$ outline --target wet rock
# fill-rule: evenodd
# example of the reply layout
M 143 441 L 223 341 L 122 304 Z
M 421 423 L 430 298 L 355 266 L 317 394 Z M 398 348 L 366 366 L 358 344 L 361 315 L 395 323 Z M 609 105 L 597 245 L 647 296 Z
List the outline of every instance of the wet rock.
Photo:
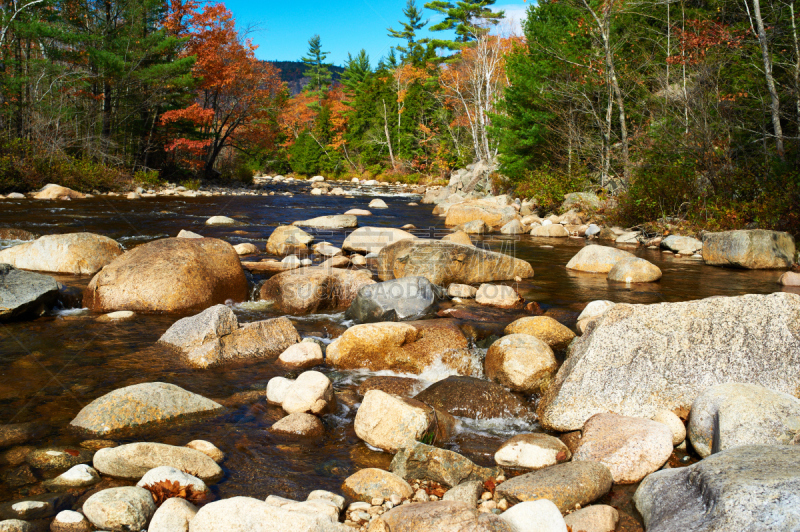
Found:
M 800 308 L 800 295 L 785 293 L 767 295 L 748 295 L 737 297 L 717 297 L 696 301 L 647 305 L 618 304 L 604 314 L 586 334 L 571 344 L 568 356 L 539 405 L 540 420 L 546 428 L 562 432 L 581 428 L 587 419 L 597 413 L 613 411 L 623 415 L 649 418 L 662 408 L 674 411 L 688 410 L 696 398 L 711 385 L 728 382 L 756 383 L 792 395 L 800 385 L 800 374 L 793 369 L 800 363 L 800 337 L 797 333 Z
M 794 238 L 788 233 L 763 230 L 740 230 L 715 233 L 704 233 L 702 259 L 709 265 L 753 269 L 787 269 L 794 263 L 795 251 L 795 245 Z M 0 261 L 3 256 L 0 252 Z
M 25 464 L 12 469 L 8 469 L 3 472 L 1 477 L 6 486 L 13 488 L 18 488 L 24 486 L 35 484 L 39 481 L 30 466 Z
M 313 367 L 324 363 L 324 359 L 321 347 L 315 342 L 303 341 L 287 348 L 278 358 L 279 363 L 290 368 L 303 369 Z
M 206 220 L 205 225 L 233 225 L 237 223 L 234 219 L 224 216 L 214 216 Z
M 521 334 L 530 335 L 535 337 L 547 344 L 553 350 L 564 350 L 576 336 L 574 332 L 549 316 L 534 316 L 520 318 L 507 326 L 504 331 L 506 335 Z
M 16 228 L 8 228 L 2 227 L 0 230 L 0 240 L 18 240 L 22 241 L 35 240 L 38 236 L 28 231 Z
M 400 398 L 378 390 L 370 390 L 365 395 L 355 417 L 354 428 L 356 435 L 368 444 L 394 454 L 400 449 L 411 445 L 427 436 L 441 442 L 454 432 L 456 421 L 450 416 L 416 400 Z
M 474 246 L 468 234 L 463 231 L 458 230 L 451 234 L 445 236 L 440 240 L 468 246 Z
M 485 482 L 491 478 L 499 476 L 503 472 L 498 468 L 488 468 L 479 466 L 463 456 L 455 452 L 420 443 L 416 443 L 411 446 L 400 449 L 394 457 L 391 464 L 391 472 L 407 480 L 418 479 L 427 479 L 451 487 L 467 481 L 476 481 Z
M 564 518 L 565 524 L 570 527 L 575 532 L 615 532 L 619 518 L 619 512 L 613 507 L 606 505 L 592 505 L 569 514 Z
M 126 320 L 131 319 L 135 317 L 135 313 L 131 311 L 118 311 L 114 312 L 108 313 L 97 318 L 97 322 L 112 322 Z
M 532 419 L 533 413 L 525 402 L 519 397 L 509 392 L 501 385 L 473 377 L 457 376 L 450 376 L 443 380 L 435 383 L 415 397 L 415 399 L 456 416 L 474 419 L 513 418 Z
M 25 456 L 25 461 L 32 467 L 43 470 L 65 470 L 77 465 L 91 462 L 93 453 L 89 450 L 58 446 L 60 447 L 49 447 L 35 450 Z
M 55 279 L 45 275 L 19 270 L 8 264 L 0 264 L 0 322 L 26 318 L 34 318 L 43 314 L 57 302 L 59 294 L 59 286 Z
M 780 277 L 779 282 L 782 286 L 790 286 L 795 287 L 800 286 L 800 273 L 793 272 L 789 271 L 790 272 L 786 272 Z
M 86 197 L 85 195 L 72 189 L 55 184 L 48 184 L 33 195 L 33 199 L 45 199 L 49 200 L 58 199 L 82 199 Z
M 691 237 L 675 235 L 669 235 L 661 241 L 661 247 L 675 252 L 690 251 L 694 252 L 695 251 L 702 250 L 704 244 L 699 240 Z
M 456 204 L 449 207 L 446 213 L 445 225 L 449 227 L 461 225 L 474 221 L 482 221 L 490 228 L 500 228 L 516 218 L 517 216 L 516 210 L 509 206 L 499 205 L 491 200 L 475 200 Z
M 525 278 L 533 277 L 533 269 L 528 262 L 506 255 L 468 246 L 442 241 L 417 239 L 400 241 L 383 248 L 380 253 L 378 273 L 382 280 L 412 276 L 423 276 L 437 286 L 447 286 L 452 283 L 470 284 L 506 280 L 512 280 L 516 277 Z
M 285 398 L 294 381 L 283 377 L 274 377 L 268 382 L 266 390 L 267 403 L 280 406 Z
M 404 479 L 397 475 L 380 469 L 368 468 L 359 471 L 346 479 L 341 488 L 346 497 L 358 501 L 368 502 L 377 497 L 388 499 L 395 495 L 405 499 L 410 499 L 414 493 L 411 487 Z
M 688 428 L 688 435 L 693 447 L 701 457 L 743 445 L 790 445 L 800 432 L 800 400 L 788 394 L 771 390 L 755 384 L 745 384 L 729 383 L 709 387 L 693 402 Z
M 59 511 L 70 508 L 75 504 L 75 497 L 68 493 L 62 492 L 60 493 L 48 493 L 41 495 L 31 496 L 21 500 L 15 500 L 0 504 L 0 520 L 5 519 L 19 519 L 30 520 L 41 519 L 55 516 Z
M 359 216 L 370 216 L 372 215 L 371 211 L 364 209 L 351 209 L 342 214 L 348 215 Z
M 331 366 L 342 369 L 370 369 L 374 371 L 391 370 L 398 372 L 419 374 L 432 365 L 439 362 L 460 373 L 470 374 L 472 370 L 472 358 L 468 348 L 468 341 L 458 328 L 442 320 L 428 320 L 428 322 L 404 323 L 389 322 L 357 325 L 349 328 L 326 348 L 326 360 Z
M 762 446 L 754 445 L 734 448 L 713 455 L 689 467 L 663 470 L 649 475 L 636 490 L 634 501 L 643 518 L 648 532 L 663 532 L 679 530 L 687 532 L 720 532 L 752 530 L 796 530 L 800 527 L 800 467 L 800 446 Z
M 254 244 L 250 243 L 241 243 L 243 244 L 238 244 L 234 246 L 234 250 L 236 251 L 238 255 L 242 256 L 247 255 L 256 254 L 260 252 Z
M 93 528 L 87 518 L 82 514 L 78 512 L 70 510 L 64 510 L 57 514 L 50 526 L 50 532 L 90 532 Z
M 572 270 L 593 273 L 609 273 L 617 263 L 623 259 L 636 258 L 632 253 L 612 247 L 595 245 L 587 245 L 580 250 L 567 264 L 567 269 Z
M 457 226 L 456 229 L 468 235 L 473 234 L 484 234 L 492 230 L 481 220 L 474 220 Z
M 167 423 L 194 416 L 208 415 L 220 410 L 222 406 L 215 402 L 171 384 L 158 382 L 138 384 L 115 390 L 93 401 L 79 412 L 69 425 L 96 436 L 105 436 L 109 437 L 134 430 L 147 428 L 158 423 Z
M 148 532 L 189 532 L 190 527 L 190 523 L 197 513 L 199 508 L 182 498 L 169 498 L 158 508 L 153 516 L 148 528 Z
M 605 465 L 595 462 L 567 462 L 549 467 L 513 478 L 497 486 L 494 499 L 504 498 L 513 503 L 546 499 L 551 500 L 562 513 L 575 509 L 576 505 L 585 506 L 605 495 L 611 489 L 612 481 L 611 473 Z
M 26 521 L 21 520 L 17 519 L 9 519 L 7 520 L 0 521 L 0 532 L 33 532 L 36 530 L 34 526 Z
M 477 288 L 468 285 L 452 283 L 448 288 L 448 296 L 452 297 L 465 298 L 474 298 L 477 293 Z
M 573 457 L 574 462 L 586 461 L 603 463 L 610 470 L 614 482 L 620 484 L 636 483 L 649 474 L 661 468 L 673 452 L 672 433 L 666 425 L 646 419 L 622 416 L 615 414 L 596 414 L 587 421 L 583 429 L 583 435 Z
M 287 314 L 298 315 L 329 311 L 341 311 L 347 309 L 355 299 L 358 292 L 363 286 L 374 284 L 371 273 L 367 270 L 347 270 L 309 267 L 278 274 L 266 281 L 262 286 L 260 292 L 260 299 L 274 301 L 278 309 Z
M 658 280 L 662 277 L 662 272 L 658 267 L 643 259 L 634 257 L 623 259 L 617 262 L 608 274 L 608 280 L 612 281 L 630 283 L 643 283 L 654 282 Z
M 389 207 L 388 206 L 382 199 L 376 198 L 369 203 L 368 207 L 371 208 L 385 209 Z
M 140 480 L 149 470 L 162 466 L 170 466 L 195 476 L 207 483 L 217 482 L 223 475 L 221 468 L 208 456 L 199 451 L 184 447 L 177 447 L 160 443 L 138 442 L 100 450 L 94 456 L 93 465 L 101 474 L 123 479 Z
M 513 437 L 504 443 L 494 455 L 495 461 L 499 466 L 536 470 L 570 460 L 572 454 L 565 444 L 557 438 L 541 433 L 533 433 L 531 434 L 520 434 Z
M 72 234 L 49 235 L 43 236 L 34 241 L 11 247 L 0 251 L 0 263 L 6 263 L 20 269 L 82 275 L 93 274 L 123 254 L 123 249 L 117 242 L 105 236 L 89 233 L 70 233 Z
M 551 224 L 547 225 L 535 226 L 529 234 L 534 237 L 559 238 L 564 238 L 569 237 L 569 232 L 562 224 Z
M 233 497 L 211 503 L 201 508 L 190 523 L 190 532 L 339 532 L 347 529 L 332 523 L 327 515 L 293 511 L 271 505 L 257 499 L 246 497 Z
M 189 350 L 199 347 L 205 343 L 230 334 L 239 328 L 238 319 L 231 309 L 227 305 L 219 304 L 211 307 L 196 315 L 181 319 L 176 322 L 160 337 L 159 342 L 172 345 L 183 350 Z
M 358 393 L 363 396 L 370 390 L 376 389 L 392 395 L 403 397 L 410 397 L 416 394 L 416 388 L 422 385 L 420 380 L 413 378 L 389 376 L 376 376 L 368 378 L 362 382 L 358 389 Z
M 302 413 L 322 414 L 334 411 L 336 403 L 332 383 L 326 375 L 316 371 L 308 371 L 301 374 L 288 388 L 281 404 L 282 408 L 289 414 Z
M 19 423 L 7 424 L 0 426 L 0 447 L 8 447 L 16 445 L 20 445 L 43 436 L 49 431 L 49 426 L 36 422 L 27 422 L 25 423 Z
M 139 481 L 136 485 L 141 488 L 150 489 L 160 483 L 170 483 L 178 486 L 182 489 L 186 489 L 191 488 L 195 494 L 205 497 L 210 497 L 209 487 L 200 479 L 175 468 L 168 466 L 159 466 L 148 471 Z
M 156 510 L 153 498 L 149 491 L 139 487 L 119 487 L 101 491 L 88 498 L 84 503 L 82 508 L 83 512 L 92 524 L 97 528 L 115 531 L 137 531 L 145 528 Z
M 525 229 L 522 225 L 519 220 L 512 220 L 503 226 L 500 230 L 500 234 L 513 235 L 517 235 L 525 233 Z
M 514 288 L 505 285 L 481 284 L 476 293 L 476 300 L 478 304 L 505 309 L 521 308 L 524 303 L 524 301 Z
M 314 240 L 313 236 L 299 228 L 294 226 L 278 226 L 271 234 L 266 244 L 266 250 L 268 254 L 283 256 L 299 252 L 307 249 L 307 245 Z
M 243 301 L 247 299 L 248 285 L 237 254 L 231 245 L 220 240 L 210 238 L 196 239 L 169 238 L 145 243 L 117 258 L 94 277 L 84 292 L 83 304 L 95 312 L 107 312 L 115 310 L 131 310 L 139 312 L 166 312 L 185 313 L 201 311 L 213 305 L 223 303 L 228 300 Z
M 213 459 L 216 463 L 220 463 L 224 460 L 225 456 L 223 452 L 213 444 L 204 440 L 193 440 L 186 445 L 187 448 L 193 449 L 203 453 Z
M 675 414 L 671 411 L 663 409 L 665 410 L 659 410 L 652 418 L 652 420 L 666 425 L 672 433 L 673 437 L 673 446 L 677 446 L 686 440 L 687 433 L 686 428 L 682 420 Z
M 321 436 L 324 432 L 324 427 L 319 418 L 311 414 L 305 413 L 294 413 L 277 421 L 269 430 L 273 433 L 296 436 L 316 437 Z
M 559 509 L 553 502 L 543 499 L 544 500 L 528 501 L 516 505 L 502 514 L 500 518 L 510 524 L 514 529 L 519 531 L 552 532 L 567 532 L 567 527 Z
M 558 369 L 558 365 L 552 350 L 546 343 L 532 335 L 524 334 L 512 334 L 495 341 L 488 349 L 484 363 L 486 377 L 508 387 L 513 391 L 528 393 L 534 393 L 548 386 L 551 379 Z
M 344 317 L 363 323 L 369 323 L 393 321 L 409 321 L 421 319 L 434 315 L 435 305 L 442 296 L 442 289 L 432 284 L 425 277 L 405 277 L 405 278 L 368 285 L 361 288 L 356 298 L 346 312 Z
M 499 517 L 492 515 L 478 515 L 475 508 L 468 507 L 465 503 L 456 501 L 437 501 L 403 505 L 394 508 L 380 516 L 372 522 L 369 528 L 369 532 L 428 532 L 434 530 L 438 532 L 459 532 L 463 531 L 478 532 L 518 532 L 515 528 L 507 524 Z
M 354 228 L 358 226 L 357 217 L 350 215 L 332 215 L 330 216 L 323 216 L 303 221 L 297 221 L 293 223 L 294 226 L 315 228 L 318 229 L 333 229 Z
M 101 481 L 100 477 L 95 469 L 86 464 L 81 464 L 74 466 L 64 473 L 53 479 L 44 482 L 45 487 L 51 491 L 55 491 L 89 487 Z

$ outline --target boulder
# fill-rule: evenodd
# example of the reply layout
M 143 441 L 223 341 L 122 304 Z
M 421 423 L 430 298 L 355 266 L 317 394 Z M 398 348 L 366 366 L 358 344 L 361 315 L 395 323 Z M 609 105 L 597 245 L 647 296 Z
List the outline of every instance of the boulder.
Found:
M 94 436 L 112 437 L 119 434 L 127 434 L 151 427 L 160 423 L 171 423 L 188 418 L 212 414 L 224 408 L 217 403 L 172 384 L 155 382 L 133 385 L 115 390 L 96 399 L 82 409 L 69 425 Z
M 317 416 L 307 413 L 293 413 L 277 421 L 270 427 L 269 431 L 273 433 L 293 436 L 316 437 L 321 436 L 324 432 L 324 426 Z
M 377 517 L 370 525 L 369 532 L 472 532 L 520 532 L 524 529 L 517 529 L 503 521 L 501 517 L 493 515 L 479 515 L 476 509 L 458 501 L 437 501 L 400 505 Z
M 569 232 L 562 224 L 551 224 L 547 225 L 536 226 L 531 230 L 530 235 L 534 237 L 557 238 L 565 238 L 570 236 Z
M 301 413 L 324 414 L 335 410 L 336 404 L 332 383 L 328 377 L 322 373 L 315 371 L 306 371 L 299 375 L 297 379 L 293 381 L 286 391 L 281 404 L 282 408 L 289 414 Z
M 399 279 L 364 286 L 358 292 L 357 296 L 345 314 L 345 318 L 354 320 L 361 323 L 367 323 L 397 321 L 412 321 L 426 318 L 435 314 L 435 305 L 442 297 L 442 289 L 434 285 L 424 277 L 406 277 Z
M 494 459 L 497 464 L 504 467 L 537 470 L 571 460 L 571 452 L 563 442 L 557 438 L 541 433 L 533 433 L 531 434 L 518 434 L 504 443 L 494 455 Z
M 59 286 L 56 280 L 50 276 L 19 270 L 8 264 L 0 264 L 0 322 L 39 316 L 43 314 L 57 302 L 59 294 Z
M 577 448 L 573 454 L 573 462 L 585 461 L 602 463 L 608 468 L 615 483 L 622 484 L 636 483 L 649 474 L 661 468 L 673 452 L 672 431 L 664 424 L 646 419 L 622 416 L 615 414 L 595 414 L 584 425 L 582 437 Z
M 611 247 L 595 245 L 587 245 L 580 250 L 567 264 L 567 269 L 572 270 L 593 273 L 609 273 L 620 260 L 631 258 L 635 258 L 635 256 L 629 252 Z
M 504 331 L 506 335 L 519 334 L 531 335 L 546 343 L 552 350 L 561 350 L 566 349 L 571 342 L 576 336 L 574 332 L 549 316 L 535 316 L 531 317 L 524 317 L 516 320 L 507 326 Z
M 602 202 L 596 194 L 592 192 L 575 192 L 564 195 L 565 199 L 561 207 L 564 211 L 574 208 L 581 210 L 596 210 L 602 207 Z
M 150 489 L 160 483 L 170 483 L 177 486 L 182 489 L 190 489 L 198 496 L 205 498 L 210 497 L 210 491 L 206 484 L 200 479 L 175 468 L 168 466 L 160 466 L 150 470 L 140 479 L 136 485 L 141 488 Z
M 347 251 L 366 253 L 377 253 L 386 246 L 401 240 L 415 240 L 416 236 L 400 229 L 377 227 L 361 227 L 347 235 L 343 243 L 342 248 Z
M 608 280 L 612 281 L 628 283 L 643 283 L 654 282 L 658 280 L 662 277 L 662 271 L 656 266 L 644 259 L 634 257 L 630 257 L 619 260 L 608 273 Z
M 463 231 L 459 230 L 445 236 L 440 240 L 468 246 L 472 246 L 473 244 L 469 236 Z
M 411 276 L 424 276 L 432 283 L 439 286 L 446 286 L 452 283 L 469 284 L 533 277 L 533 269 L 528 262 L 506 255 L 468 246 L 442 241 L 417 239 L 400 241 L 383 248 L 379 255 L 379 265 L 378 272 L 381 280 Z
M 156 511 L 153 516 L 148 528 L 148 532 L 189 532 L 190 523 L 198 512 L 198 508 L 187 500 L 175 497 L 166 500 Z
M 26 241 L 35 240 L 38 236 L 28 231 L 16 228 L 0 227 L 0 240 L 13 240 Z
M 33 199 L 45 199 L 49 200 L 56 199 L 82 199 L 86 197 L 85 195 L 72 189 L 55 184 L 48 184 L 33 195 Z
M 365 395 L 355 417 L 354 429 L 357 436 L 370 445 L 391 453 L 396 453 L 399 449 L 410 446 L 427 436 L 437 440 L 444 440 L 454 432 L 456 422 L 452 417 L 428 405 L 412 399 L 400 398 L 378 390 L 370 390 Z
M 546 389 L 559 367 L 552 350 L 546 343 L 532 335 L 524 334 L 512 334 L 499 339 L 492 344 L 487 351 L 484 363 L 486 376 L 490 379 L 504 385 L 514 391 L 530 394 Z
M 295 369 L 304 369 L 324 364 L 324 359 L 322 349 L 316 342 L 310 341 L 303 341 L 289 346 L 278 358 L 278 362 L 284 366 Z
M 522 308 L 524 301 L 517 291 L 512 287 L 504 285 L 497 285 L 485 283 L 480 285 L 476 293 L 476 302 L 482 305 L 505 309 Z
M 619 513 L 614 507 L 606 505 L 593 505 L 568 514 L 564 519 L 565 524 L 575 532 L 615 532 L 619 521 Z
M 237 223 L 234 219 L 224 216 L 213 216 L 206 220 L 205 225 L 233 225 Z
M 458 376 L 452 376 L 433 384 L 414 398 L 437 409 L 457 416 L 475 419 L 516 418 L 531 420 L 534 416 L 528 404 L 518 396 L 510 392 L 500 385 L 495 383 L 472 377 Z
M 703 259 L 707 265 L 726 266 L 749 269 L 786 269 L 794 265 L 795 251 L 795 240 L 789 233 L 763 230 L 739 230 L 716 233 L 705 233 L 703 239 Z M 3 256 L 0 252 L 0 261 Z
M 422 479 L 432 480 L 448 487 L 456 486 L 463 482 L 472 481 L 485 482 L 491 478 L 499 476 L 503 472 L 498 468 L 488 468 L 479 466 L 456 452 L 431 446 L 421 443 L 416 443 L 411 446 L 400 449 L 394 457 L 391 463 L 391 472 L 407 480 Z
M 145 243 L 117 258 L 94 277 L 84 292 L 83 301 L 88 308 L 96 312 L 107 312 L 115 310 L 127 310 L 157 313 L 165 312 L 184 313 L 201 311 L 215 304 L 224 303 L 229 299 L 237 302 L 246 300 L 248 295 L 248 284 L 237 254 L 231 245 L 226 242 L 212 238 L 194 239 L 169 238 Z
M 783 286 L 800 287 L 800 273 L 789 271 L 782 274 L 778 282 Z
M 414 493 L 411 487 L 404 479 L 397 475 L 380 469 L 372 468 L 365 468 L 346 478 L 341 487 L 345 496 L 356 501 L 370 502 L 374 498 L 389 499 L 393 494 L 404 499 L 410 499 Z
M 693 401 L 688 428 L 688 435 L 693 447 L 700 456 L 705 457 L 735 447 L 746 445 L 785 445 L 793 443 L 800 433 L 800 400 L 788 394 L 771 390 L 755 384 L 740 383 L 728 383 L 709 387 Z
M 661 241 L 661 247 L 669 250 L 675 252 L 690 251 L 694 252 L 703 249 L 703 243 L 699 240 L 695 238 L 685 236 L 673 235 L 669 235 Z
M 271 234 L 266 244 L 266 250 L 269 254 L 282 256 L 292 254 L 307 249 L 307 245 L 314 240 L 314 237 L 296 226 L 278 226 Z
M 552 502 L 545 499 L 540 500 L 523 502 L 514 506 L 502 514 L 500 518 L 507 522 L 517 531 L 554 532 L 567 532 L 567 526 L 559 508 Z
M 414 324 L 389 322 L 356 325 L 349 328 L 326 348 L 326 362 L 337 369 L 369 369 L 374 371 L 389 370 L 400 372 L 418 374 L 435 364 L 441 364 L 461 374 L 472 374 L 474 360 L 469 350 L 468 341 L 460 330 L 448 320 L 428 320 Z
M 492 230 L 481 220 L 474 220 L 457 226 L 455 229 L 468 235 L 473 234 L 479 235 L 484 234 Z
M 516 210 L 509 206 L 505 206 L 499 205 L 491 200 L 475 200 L 452 205 L 447 209 L 446 214 L 445 225 L 449 227 L 461 225 L 477 220 L 484 222 L 490 228 L 500 228 L 516 218 L 517 216 Z
M 219 466 L 207 455 L 199 451 L 184 447 L 178 447 L 159 443 L 139 442 L 108 448 L 103 448 L 96 452 L 93 459 L 93 465 L 101 474 L 113 477 L 138 481 L 150 470 L 160 466 L 170 466 L 195 476 L 207 483 L 214 483 L 222 478 L 223 472 Z
M 244 243 L 233 246 L 238 255 L 242 256 L 247 255 L 256 254 L 260 252 L 254 244 L 250 243 Z
M 784 393 L 794 394 L 800 385 L 800 373 L 794 370 L 800 362 L 800 325 L 800 294 L 775 293 L 768 295 L 748 295 L 736 297 L 716 297 L 695 301 L 646 305 L 617 304 L 596 321 L 585 334 L 570 345 L 567 358 L 540 402 L 538 410 L 542 426 L 561 432 L 580 429 L 586 420 L 596 413 L 613 412 L 628 416 L 650 418 L 659 410 L 688 411 L 695 399 L 709 386 L 729 382 L 756 383 Z
M 500 234 L 511 235 L 517 235 L 522 234 L 526 232 L 520 221 L 515 219 L 509 222 L 503 226 L 500 230 Z
M 204 440 L 194 440 L 185 445 L 188 448 L 199 451 L 213 459 L 217 463 L 224 461 L 225 456 L 223 452 L 213 444 Z
M 319 229 L 335 229 L 354 228 L 358 226 L 357 217 L 350 215 L 331 215 L 329 216 L 323 216 L 303 221 L 295 221 L 292 225 L 300 227 L 307 227 Z
M 238 496 L 213 502 L 202 507 L 191 521 L 189 529 L 192 532 L 341 532 L 342 528 L 332 523 L 328 515 L 289 510 L 282 507 L 275 506 L 258 499 Z
M 5 263 L 20 269 L 80 275 L 94 274 L 123 254 L 123 249 L 117 242 L 107 237 L 90 233 L 70 233 L 72 234 L 49 235 L 43 236 L 34 241 L 11 247 L 0 251 L 0 263 Z
M 575 509 L 576 505 L 585 506 L 602 497 L 610 491 L 613 482 L 611 474 L 605 465 L 595 462 L 567 462 L 515 477 L 497 486 L 494 497 L 496 501 L 503 498 L 512 503 L 547 499 L 553 502 L 562 513 Z
M 137 531 L 145 529 L 156 509 L 152 495 L 149 491 L 139 487 L 133 487 L 127 486 L 108 489 L 98 492 L 91 496 L 84 502 L 82 510 L 90 522 L 97 528 L 115 531 Z
M 650 475 L 641 483 L 634 496 L 636 507 L 641 514 L 648 532 L 670 532 L 674 531 L 697 532 L 761 531 L 765 530 L 786 531 L 800 529 L 800 446 L 765 446 L 753 445 L 733 448 L 716 454 L 688 467 L 662 470 Z
M 467 285 L 454 283 L 449 285 L 448 290 L 448 296 L 451 297 L 465 298 L 470 299 L 475 297 L 477 293 L 477 288 Z
M 366 285 L 374 284 L 371 273 L 367 270 L 350 270 L 308 267 L 277 274 L 265 282 L 260 289 L 260 299 L 274 301 L 279 310 L 287 314 L 297 315 L 328 311 L 345 311 L 355 299 L 359 290 Z
M 376 198 L 369 203 L 368 207 L 371 208 L 385 209 L 389 207 L 388 206 L 382 199 Z

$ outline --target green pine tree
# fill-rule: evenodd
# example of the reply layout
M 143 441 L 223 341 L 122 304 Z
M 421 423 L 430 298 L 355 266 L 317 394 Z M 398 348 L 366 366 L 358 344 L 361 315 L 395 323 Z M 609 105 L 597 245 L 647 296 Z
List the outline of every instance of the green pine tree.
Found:
M 332 77 L 329 66 L 325 61 L 329 53 L 322 51 L 321 43 L 321 39 L 319 35 L 315 35 L 308 40 L 309 48 L 308 55 L 301 58 L 303 62 L 306 66 L 305 75 L 311 78 L 311 82 L 305 89 L 317 94 L 320 101 L 332 83 Z
M 405 40 L 407 44 L 404 46 L 397 46 L 396 49 L 403 54 L 403 61 L 412 63 L 416 65 L 424 62 L 428 54 L 430 40 L 425 38 L 417 40 L 417 32 L 427 26 L 428 20 L 422 21 L 422 12 L 417 6 L 415 0 L 408 0 L 403 13 L 406 17 L 406 21 L 397 21 L 402 25 L 402 30 L 396 30 L 392 28 L 387 29 L 389 37 Z
M 445 20 L 431 27 L 431 31 L 447 31 L 454 30 L 456 34 L 456 40 L 438 40 L 434 42 L 435 46 L 456 50 L 489 30 L 488 26 L 496 25 L 505 16 L 503 11 L 494 12 L 491 8 L 497 0 L 462 0 L 454 3 L 442 0 L 435 0 L 424 5 L 426 8 L 445 15 Z

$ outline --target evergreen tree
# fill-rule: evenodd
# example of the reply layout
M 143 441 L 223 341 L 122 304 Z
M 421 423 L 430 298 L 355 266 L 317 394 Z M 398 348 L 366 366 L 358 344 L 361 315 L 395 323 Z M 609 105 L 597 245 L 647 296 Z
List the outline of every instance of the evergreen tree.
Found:
M 456 49 L 473 40 L 479 35 L 489 31 L 487 25 L 495 25 L 505 16 L 503 11 L 493 12 L 491 6 L 495 4 L 495 0 L 462 0 L 454 3 L 442 0 L 435 0 L 426 4 L 425 7 L 446 16 L 442 22 L 431 27 L 431 31 L 442 31 L 455 30 L 456 36 L 455 41 L 447 40 L 438 40 L 434 42 L 435 46 Z
M 319 35 L 314 35 L 308 42 L 309 46 L 308 55 L 301 58 L 306 67 L 305 75 L 311 78 L 311 82 L 306 89 L 317 94 L 317 97 L 321 100 L 332 81 L 332 76 L 328 66 L 331 66 L 324 61 L 330 53 L 322 51 L 321 43 L 321 39 Z
M 356 93 L 367 78 L 371 73 L 371 69 L 369 57 L 365 50 L 361 49 L 359 53 L 354 57 L 348 52 L 348 58 L 345 64 L 345 70 L 341 77 L 342 83 L 348 93 L 352 95 Z
M 403 61 L 418 64 L 424 62 L 427 54 L 429 39 L 423 39 L 417 40 L 417 32 L 427 26 L 428 20 L 422 21 L 422 11 L 418 9 L 415 0 L 408 0 L 403 13 L 406 17 L 406 21 L 399 21 L 403 30 L 397 30 L 390 28 L 387 29 L 389 37 L 400 39 L 407 41 L 406 46 L 398 46 L 395 48 L 403 54 Z

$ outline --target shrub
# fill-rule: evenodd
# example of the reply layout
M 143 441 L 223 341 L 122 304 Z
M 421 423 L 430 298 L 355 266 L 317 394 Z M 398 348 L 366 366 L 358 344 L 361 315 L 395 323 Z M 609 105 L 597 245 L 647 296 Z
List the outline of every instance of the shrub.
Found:
M 155 187 L 163 185 L 164 181 L 160 179 L 160 173 L 156 170 L 139 170 L 134 173 L 134 182 L 144 186 L 148 186 Z
M 564 196 L 568 193 L 583 190 L 587 185 L 589 181 L 584 175 L 572 175 L 559 173 L 551 170 L 547 164 L 540 168 L 529 172 L 525 179 L 516 185 L 516 192 L 520 197 L 533 198 L 542 209 L 547 212 L 557 212 L 564 200 Z

